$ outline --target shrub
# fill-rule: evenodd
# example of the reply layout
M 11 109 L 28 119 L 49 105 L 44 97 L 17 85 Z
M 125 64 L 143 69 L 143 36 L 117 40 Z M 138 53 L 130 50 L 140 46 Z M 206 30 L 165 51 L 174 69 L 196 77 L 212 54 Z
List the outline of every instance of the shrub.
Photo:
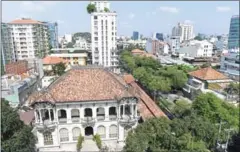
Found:
M 77 151 L 79 152 L 81 150 L 83 141 L 84 141 L 84 137 L 80 134 L 78 138 L 77 145 Z
M 96 134 L 95 136 L 94 134 L 93 141 L 95 141 L 99 149 L 103 148 L 102 147 L 102 143 L 100 135 Z

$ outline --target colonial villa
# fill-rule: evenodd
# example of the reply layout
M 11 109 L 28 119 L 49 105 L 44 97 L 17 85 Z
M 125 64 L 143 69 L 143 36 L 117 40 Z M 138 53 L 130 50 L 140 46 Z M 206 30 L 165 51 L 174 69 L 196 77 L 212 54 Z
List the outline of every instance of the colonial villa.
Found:
M 35 119 L 34 130 L 37 140 L 36 147 L 40 150 L 38 151 L 51 152 L 76 151 L 76 146 L 79 135 L 91 137 L 96 134 L 100 134 L 103 144 L 116 151 L 122 148 L 126 137 L 129 130 L 136 127 L 140 118 L 145 119 L 151 117 L 155 117 L 166 116 L 157 106 L 146 93 L 141 96 L 137 95 L 144 91 L 129 84 L 134 84 L 134 79 L 131 78 L 130 80 L 114 74 L 108 70 L 101 67 L 87 66 L 78 67 L 74 67 L 50 85 L 47 89 L 32 95 L 29 99 L 30 105 L 34 108 L 35 114 Z
M 188 81 L 183 89 L 185 91 L 185 95 L 186 95 L 190 98 L 194 98 L 195 95 L 196 97 L 196 92 L 199 91 L 206 93 L 204 92 L 211 92 L 223 99 L 225 99 L 225 97 L 221 92 L 232 80 L 227 77 L 223 74 L 209 67 L 201 69 L 191 72 L 188 73 L 189 77 Z

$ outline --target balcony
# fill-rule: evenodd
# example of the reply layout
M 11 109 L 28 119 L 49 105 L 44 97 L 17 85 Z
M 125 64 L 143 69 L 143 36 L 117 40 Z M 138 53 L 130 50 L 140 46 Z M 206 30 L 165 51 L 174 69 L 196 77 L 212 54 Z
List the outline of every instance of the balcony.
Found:
M 109 138 L 116 138 L 118 134 L 116 133 L 114 134 L 109 134 Z
M 72 119 L 72 122 L 78 123 L 76 122 L 80 122 L 80 118 L 78 117 L 72 117 L 71 121 Z
M 105 119 L 105 115 L 97 115 L 97 121 L 104 121 Z
M 117 115 L 109 115 L 109 119 L 112 121 L 117 120 Z
M 35 125 L 36 129 L 40 131 L 49 130 L 54 130 L 56 126 L 56 122 L 48 120 L 45 120 L 42 122 L 35 123 Z
M 96 122 L 94 118 L 92 117 L 85 117 L 81 119 L 82 125 L 85 126 L 93 126 L 95 123 Z
M 129 115 L 124 115 L 119 119 L 119 123 L 122 125 L 130 125 L 130 126 L 134 125 L 137 121 L 138 120 L 137 117 L 132 117 Z
M 60 124 L 68 123 L 67 122 L 67 118 L 59 118 L 58 120 Z

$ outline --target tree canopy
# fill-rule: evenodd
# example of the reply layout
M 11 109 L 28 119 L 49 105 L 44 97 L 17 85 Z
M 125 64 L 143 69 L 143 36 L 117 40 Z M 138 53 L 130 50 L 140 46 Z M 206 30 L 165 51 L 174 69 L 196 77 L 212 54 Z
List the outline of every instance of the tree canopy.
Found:
M 95 4 L 88 4 L 87 8 L 87 12 L 90 14 L 96 11 L 96 7 Z
M 53 73 L 56 75 L 60 76 L 65 73 L 65 71 L 66 67 L 64 63 L 60 62 L 62 63 L 59 63 L 53 66 Z
M 20 119 L 18 114 L 16 110 L 10 107 L 9 103 L 5 99 L 1 99 L 1 113 L 2 117 L 1 122 L 1 140 L 2 150 L 6 151 L 7 152 L 30 152 L 35 151 L 35 140 L 34 136 L 31 131 L 32 129 L 31 127 L 24 125 L 24 124 Z

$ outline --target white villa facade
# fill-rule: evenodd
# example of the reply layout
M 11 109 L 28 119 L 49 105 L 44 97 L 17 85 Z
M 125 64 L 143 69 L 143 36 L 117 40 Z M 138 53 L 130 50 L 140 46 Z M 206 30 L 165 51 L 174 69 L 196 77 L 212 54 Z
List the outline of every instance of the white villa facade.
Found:
M 75 67 L 62 76 L 48 87 L 46 91 L 40 92 L 34 95 L 30 99 L 31 104 L 35 111 L 35 121 L 34 130 L 37 140 L 36 147 L 40 150 L 38 151 L 51 152 L 76 151 L 77 140 L 80 134 L 85 137 L 91 138 L 92 135 L 99 134 L 104 145 L 115 151 L 122 148 L 128 131 L 137 126 L 139 117 L 137 107 L 138 99 L 127 90 L 127 84 L 125 84 L 121 81 L 112 73 L 102 68 L 82 67 Z

